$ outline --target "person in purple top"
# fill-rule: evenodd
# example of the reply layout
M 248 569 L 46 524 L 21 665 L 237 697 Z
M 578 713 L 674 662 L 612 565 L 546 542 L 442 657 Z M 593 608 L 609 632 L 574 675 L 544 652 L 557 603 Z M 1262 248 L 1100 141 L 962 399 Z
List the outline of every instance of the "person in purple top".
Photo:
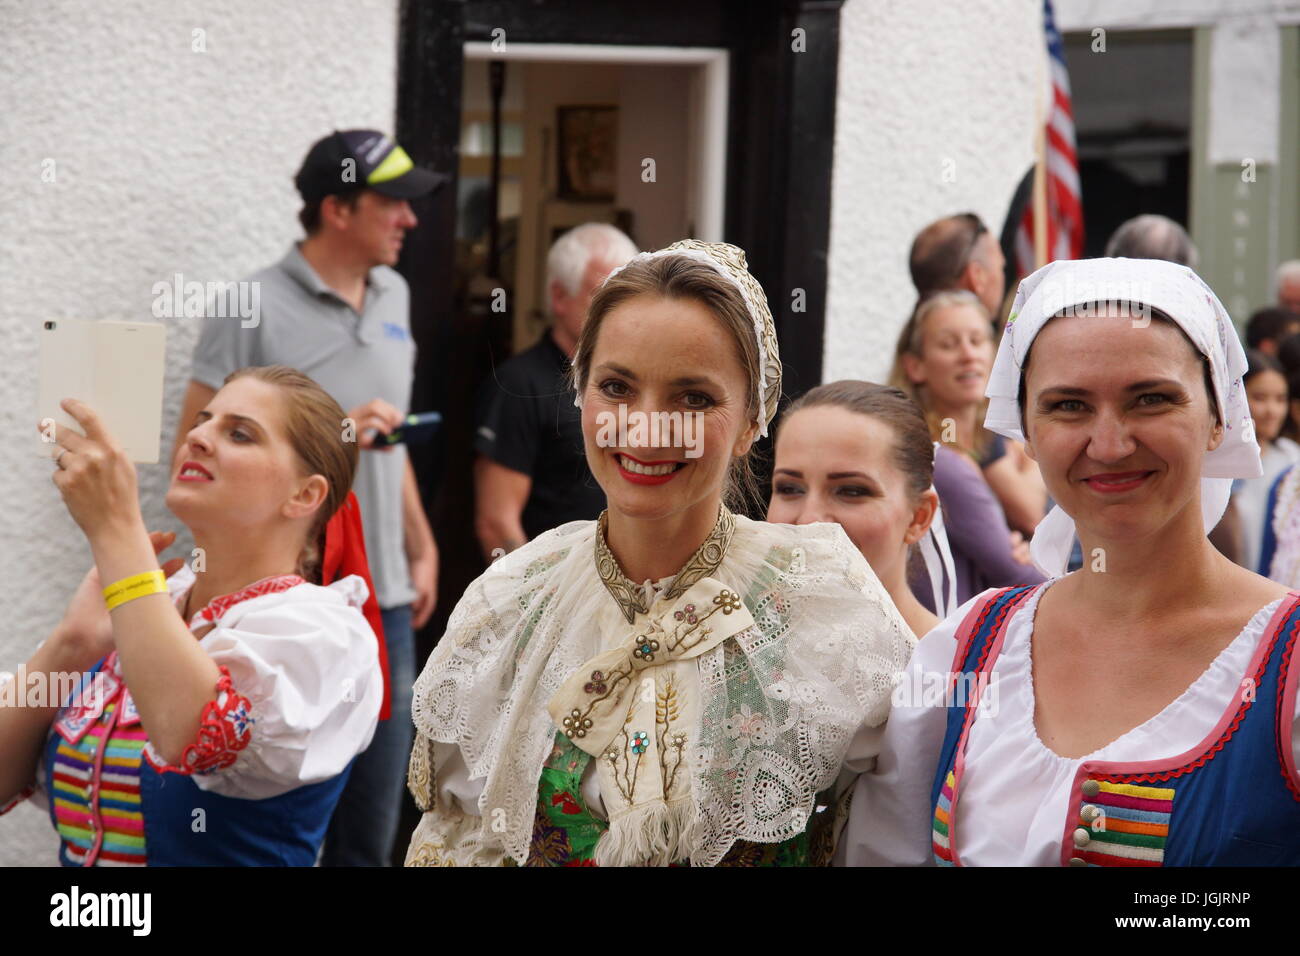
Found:
M 1029 560 L 1028 547 L 1008 526 L 1002 509 L 982 475 L 965 456 L 942 445 L 936 450 L 934 466 L 934 485 L 940 499 L 955 569 L 958 602 L 962 602 L 990 587 L 1038 583 L 1046 578 Z M 931 606 L 930 590 L 922 570 L 914 573 L 914 591 L 927 607 Z
M 944 291 L 921 300 L 901 334 L 890 382 L 908 394 L 923 409 L 933 438 L 940 446 L 934 461 L 934 484 L 939 497 L 956 572 L 958 602 L 963 602 L 988 587 L 1039 583 L 1045 578 L 1030 562 L 1028 548 L 1018 532 L 1011 531 L 1002 503 L 989 484 L 982 467 L 996 451 L 978 423 L 994 355 L 994 345 L 986 312 L 972 293 Z M 923 569 L 912 569 L 909 578 L 918 597 L 931 608 L 933 599 Z M 1026 482 L 1020 496 L 1024 504 L 1041 515 L 1041 503 L 1030 493 L 1037 490 Z

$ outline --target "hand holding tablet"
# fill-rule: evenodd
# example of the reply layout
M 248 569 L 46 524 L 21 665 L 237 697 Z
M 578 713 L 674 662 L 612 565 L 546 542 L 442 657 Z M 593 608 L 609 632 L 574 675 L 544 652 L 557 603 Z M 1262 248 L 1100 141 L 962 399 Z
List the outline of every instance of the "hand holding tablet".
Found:
M 166 327 L 159 323 L 58 319 L 41 323 L 40 372 L 38 416 L 41 421 L 38 454 L 55 458 L 60 451 L 53 434 L 56 426 L 80 432 L 82 427 L 61 403 L 66 399 L 76 399 L 90 408 L 101 424 L 134 463 L 158 463 L 161 436 Z

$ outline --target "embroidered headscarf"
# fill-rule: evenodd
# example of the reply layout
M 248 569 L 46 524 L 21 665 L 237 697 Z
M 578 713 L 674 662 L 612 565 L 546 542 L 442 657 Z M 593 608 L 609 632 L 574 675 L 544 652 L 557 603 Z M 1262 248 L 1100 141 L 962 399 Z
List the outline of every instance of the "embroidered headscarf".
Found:
M 1155 308 L 1173 320 L 1209 361 L 1216 403 L 1226 433 L 1218 448 L 1205 454 L 1202 465 L 1201 508 L 1206 533 L 1214 528 L 1227 508 L 1233 478 L 1261 477 L 1262 465 L 1242 380 L 1246 367 L 1245 354 L 1226 310 L 1209 286 L 1187 266 L 1160 260 L 1102 258 L 1050 263 L 1022 280 L 1001 340 L 986 393 L 990 400 L 984 427 L 1011 439 L 1024 442 L 1018 393 L 1021 370 L 1036 335 L 1049 320 L 1074 307 L 1127 302 L 1137 314 Z M 1074 521 L 1057 505 L 1037 527 L 1030 545 L 1035 564 L 1045 573 L 1056 577 L 1066 571 L 1076 532 Z
M 752 323 L 758 354 L 758 374 L 754 384 L 757 398 L 755 420 L 760 436 L 767 436 L 769 425 L 776 413 L 781 393 L 781 366 L 773 318 L 763 288 L 748 270 L 744 251 L 734 245 L 685 239 L 657 251 L 640 253 L 606 277 L 605 284 L 630 266 L 666 256 L 676 256 L 695 260 L 713 269 L 735 286 L 744 301 Z M 574 405 L 582 407 L 581 388 L 576 391 Z

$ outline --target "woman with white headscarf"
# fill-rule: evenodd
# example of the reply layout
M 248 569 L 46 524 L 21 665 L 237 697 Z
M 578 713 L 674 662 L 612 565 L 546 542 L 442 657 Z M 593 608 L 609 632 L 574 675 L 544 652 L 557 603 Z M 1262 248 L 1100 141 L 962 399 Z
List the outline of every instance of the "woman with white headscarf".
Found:
M 1210 289 L 1187 267 L 1153 260 L 1100 259 L 1054 263 L 1030 275 L 1020 287 L 990 380 L 987 428 L 1026 443 L 1057 503 L 1032 540 L 1035 562 L 1052 578 L 1039 586 L 986 590 L 921 640 L 895 701 L 876 773 L 859 778 L 839 859 L 848 864 L 937 862 L 941 865 L 1252 865 L 1300 863 L 1300 776 L 1297 772 L 1297 670 L 1288 666 L 1300 626 L 1300 596 L 1228 561 L 1205 538 L 1226 507 L 1232 478 L 1259 476 L 1261 467 L 1241 381 L 1246 359 L 1226 313 Z M 1084 568 L 1064 573 L 1075 535 L 1083 544 Z
M 769 427 L 779 399 L 781 370 L 773 321 L 763 292 L 736 246 L 687 240 L 635 258 L 611 275 L 594 297 L 573 361 L 587 460 L 610 505 L 598 520 L 564 523 L 497 561 L 465 591 L 414 689 L 417 732 L 409 784 L 424 815 L 409 845 L 409 865 L 806 865 L 830 861 L 838 798 L 877 753 L 894 681 L 915 642 L 880 581 L 840 526 L 824 522 L 798 527 L 751 521 L 724 505 L 743 478 L 752 444 Z

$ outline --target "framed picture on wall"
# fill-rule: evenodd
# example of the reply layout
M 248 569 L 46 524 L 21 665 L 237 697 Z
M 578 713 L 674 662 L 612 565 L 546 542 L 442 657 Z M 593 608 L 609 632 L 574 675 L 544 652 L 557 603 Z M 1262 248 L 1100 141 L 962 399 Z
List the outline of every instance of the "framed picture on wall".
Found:
M 558 197 L 565 200 L 587 202 L 611 202 L 615 194 L 618 110 L 616 106 L 561 106 L 557 108 Z

